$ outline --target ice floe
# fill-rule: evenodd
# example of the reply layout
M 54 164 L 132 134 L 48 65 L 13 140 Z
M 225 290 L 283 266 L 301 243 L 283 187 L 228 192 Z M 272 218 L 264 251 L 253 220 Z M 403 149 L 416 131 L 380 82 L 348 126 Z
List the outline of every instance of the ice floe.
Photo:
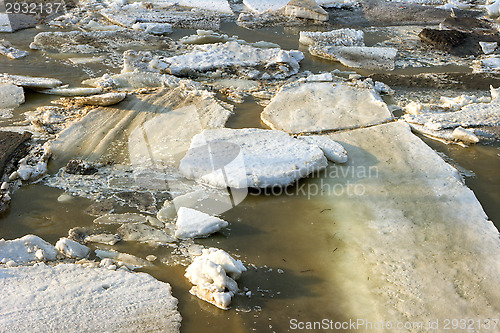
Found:
M 62 82 L 56 79 L 50 78 L 44 78 L 27 76 L 19 75 L 12 75 L 5 73 L 0 75 L 0 83 L 10 83 L 19 86 L 27 88 L 42 89 L 49 89 L 57 87 L 63 84 Z
M 408 122 L 423 125 L 432 130 L 437 130 L 449 128 L 455 128 L 460 126 L 465 127 L 490 126 L 498 126 L 500 123 L 500 100 L 496 99 L 489 103 L 474 103 L 464 106 L 460 111 L 450 112 L 444 112 L 424 113 L 416 115 L 407 114 L 403 118 Z
M 263 188 L 277 186 L 286 186 L 315 171 L 325 168 L 327 163 L 324 153 L 318 147 L 293 138 L 281 131 L 256 129 L 207 129 L 193 138 L 191 145 L 186 155 L 181 161 L 179 169 L 186 177 L 196 179 L 211 185 L 221 187 L 243 188 L 248 187 Z
M 111 259 L 119 263 L 122 262 L 129 269 L 133 270 L 137 268 L 146 267 L 152 266 L 152 264 L 148 261 L 133 255 L 128 254 L 119 252 L 114 250 L 110 250 L 96 249 L 95 252 L 97 256 L 102 259 Z
M 58 251 L 71 258 L 85 258 L 89 256 L 90 250 L 88 247 L 68 238 L 60 238 L 55 245 L 55 246 Z
M 23 264 L 35 261 L 51 261 L 56 259 L 58 252 L 56 248 L 39 237 L 34 235 L 25 235 L 27 236 L 12 240 L 8 240 L 0 239 L 0 262 L 5 264 L 11 261 L 17 264 Z
M 246 269 L 240 260 L 234 260 L 228 253 L 219 249 L 211 248 L 209 249 L 204 249 L 201 255 L 195 258 L 186 270 L 185 276 L 194 286 L 191 288 L 190 293 L 222 309 L 227 310 L 231 302 L 232 297 L 237 293 L 239 289 L 236 281 Z
M 309 52 L 313 55 L 322 58 L 338 61 L 345 66 L 355 68 L 374 70 L 385 70 L 392 71 L 395 67 L 395 59 L 398 51 L 395 48 L 381 47 L 349 46 L 350 47 L 338 46 L 309 46 Z
M 33 41 L 30 45 L 31 49 L 55 52 L 59 53 L 80 54 L 95 54 L 120 50 L 125 50 L 135 46 L 154 45 L 168 47 L 169 41 L 163 37 L 134 31 L 93 31 L 89 32 L 77 31 L 72 31 L 66 32 L 56 31 L 54 32 L 42 32 L 36 35 Z
M 13 47 L 11 43 L 3 39 L 1 40 L 0 41 L 0 55 L 2 55 L 6 56 L 11 59 L 20 59 L 26 57 L 29 53 L 26 51 L 19 50 Z
M 177 309 L 177 300 L 172 296 L 170 285 L 159 281 L 144 273 L 132 273 L 124 271 L 113 271 L 103 268 L 86 268 L 76 264 L 61 264 L 54 267 L 39 264 L 34 266 L 0 269 L 0 287 L 2 291 L 2 301 L 0 305 L 0 325 L 11 332 L 44 331 L 110 331 L 153 331 L 174 333 L 179 332 L 181 317 Z
M 295 50 L 287 51 L 277 48 L 264 49 L 255 47 L 248 45 L 242 45 L 237 42 L 228 42 L 223 44 L 209 44 L 199 45 L 194 48 L 193 52 L 181 55 L 161 59 L 159 66 L 160 70 L 168 70 L 171 74 L 178 75 L 182 75 L 195 74 L 199 72 L 222 70 L 233 67 L 238 68 L 241 75 L 254 79 L 259 78 L 263 79 L 268 78 L 284 78 L 297 73 L 300 67 L 299 63 L 304 57 L 302 52 Z
M 100 93 L 103 91 L 102 88 L 87 88 L 83 87 L 77 88 L 67 88 L 57 87 L 55 88 L 39 90 L 40 93 L 56 95 L 61 96 L 71 97 L 78 96 L 84 96 L 95 95 Z
M 138 22 L 143 23 L 166 23 L 171 24 L 174 28 L 197 29 L 211 29 L 218 30 L 220 27 L 220 13 L 203 11 L 179 10 L 167 10 L 159 3 L 150 3 L 153 8 L 146 8 L 146 5 L 138 2 L 127 5 L 110 7 L 102 9 L 100 13 L 112 23 L 128 28 L 132 28 L 132 26 Z
M 207 214 L 191 208 L 181 207 L 177 213 L 177 220 L 175 224 L 176 228 L 175 233 L 175 237 L 182 239 L 206 237 L 228 226 L 227 222 L 217 217 L 211 216 Z
M 364 41 L 364 31 L 346 28 L 344 29 L 340 29 L 323 32 L 300 31 L 299 38 L 299 43 L 306 45 L 317 45 L 340 46 L 365 46 Z
M 493 53 L 497 48 L 498 47 L 498 43 L 496 42 L 479 42 L 481 48 L 484 54 L 488 55 L 489 54 Z
M 345 84 L 315 82 L 313 83 L 292 84 L 283 86 L 261 114 L 261 118 L 264 123 L 274 129 L 278 129 L 290 133 L 317 132 L 333 130 L 348 129 L 379 124 L 391 120 L 392 116 L 387 106 L 376 91 L 372 88 L 362 88 Z
M 163 231 L 147 225 L 143 224 L 131 223 L 122 225 L 117 231 L 117 233 L 124 241 L 135 241 L 162 244 L 174 242 L 175 240 L 174 238 Z
M 142 23 L 138 22 L 132 25 L 132 29 L 141 32 L 157 35 L 165 35 L 169 34 L 173 32 L 172 25 L 168 23 Z

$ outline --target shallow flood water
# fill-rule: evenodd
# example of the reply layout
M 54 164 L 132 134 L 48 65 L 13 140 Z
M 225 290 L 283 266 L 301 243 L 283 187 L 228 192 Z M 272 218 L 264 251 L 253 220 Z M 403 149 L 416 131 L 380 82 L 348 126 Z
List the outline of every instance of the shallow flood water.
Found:
M 336 321 L 349 320 L 345 318 L 346 288 L 358 288 L 343 276 L 337 258 L 349 251 L 349 245 L 339 240 L 335 233 L 342 232 L 335 219 L 353 215 L 334 212 L 324 204 L 323 197 L 310 197 L 300 191 L 301 186 L 320 181 L 320 177 L 310 177 L 287 189 L 288 194 L 270 195 L 252 193 L 240 204 L 221 216 L 230 223 L 229 229 L 215 236 L 197 242 L 206 246 L 219 247 L 240 258 L 250 270 L 239 279 L 239 286 L 251 290 L 251 298 L 241 295 L 234 298 L 231 311 L 222 311 L 188 293 L 191 286 L 183 276 L 185 267 L 162 264 L 160 260 L 169 256 L 172 250 L 166 246 L 157 248 L 134 242 L 119 242 L 112 248 L 144 258 L 151 253 L 158 257 L 154 268 L 142 269 L 158 279 L 172 284 L 173 295 L 179 299 L 179 310 L 183 317 L 182 332 L 282 332 L 290 330 L 290 320 L 315 321 L 326 319 Z M 53 244 L 71 228 L 91 226 L 94 218 L 83 211 L 93 202 L 82 197 L 60 202 L 56 199 L 64 192 L 41 184 L 33 184 L 22 188 L 15 193 L 10 210 L 0 220 L 0 236 L 6 239 L 17 238 L 29 233 L 37 235 Z M 473 173 L 465 181 L 475 193 L 491 220 L 500 228 L 500 180 L 498 172 L 500 165 L 500 147 L 497 143 L 466 148 L 443 144 L 424 138 L 426 143 L 436 150 L 443 153 L 460 167 Z M 26 60 L 14 61 L 0 60 L 0 72 L 57 78 L 76 87 L 89 74 L 76 67 L 65 66 L 49 61 L 43 65 L 29 56 Z M 298 48 L 297 36 L 285 33 L 283 29 L 268 29 L 256 32 L 229 26 L 226 31 L 250 42 L 264 40 L 278 43 L 284 48 Z M 235 113 L 229 120 L 227 126 L 233 128 L 256 127 L 265 128 L 259 118 L 262 107 L 256 104 L 251 97 L 244 103 L 235 106 Z M 30 92 L 26 97 L 28 102 L 15 111 L 14 118 L 0 122 L 2 126 L 23 119 L 21 113 L 49 103 L 54 97 Z M 306 58 L 301 64 L 303 70 L 318 71 L 347 70 L 342 65 L 311 57 L 305 52 Z M 29 30 L 14 34 L 13 44 L 22 48 L 38 31 Z M 350 222 L 342 221 L 342 229 Z M 189 34 L 194 31 L 185 30 L 182 34 Z

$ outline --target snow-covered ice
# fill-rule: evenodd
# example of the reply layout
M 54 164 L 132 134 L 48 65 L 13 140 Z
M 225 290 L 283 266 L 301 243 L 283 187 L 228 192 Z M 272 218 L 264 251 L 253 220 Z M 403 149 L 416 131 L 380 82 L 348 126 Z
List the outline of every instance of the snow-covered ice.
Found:
M 362 88 L 343 84 L 318 82 L 314 83 L 292 84 L 283 86 L 261 114 L 261 118 L 264 123 L 274 129 L 278 129 L 290 133 L 318 132 L 332 130 L 348 129 L 379 124 L 391 120 L 392 116 L 387 106 L 376 91 L 371 88 Z
M 224 251 L 219 249 L 211 248 L 209 249 L 204 249 L 201 255 L 195 258 L 193 262 L 186 270 L 185 276 L 194 286 L 191 288 L 190 293 L 222 309 L 228 310 L 232 297 L 237 293 L 239 289 L 236 281 L 246 269 L 240 260 L 236 260 Z
M 58 253 L 56 248 L 39 237 L 34 235 L 25 235 L 27 236 L 12 240 L 8 240 L 0 239 L 0 261 L 4 263 L 11 260 L 18 264 L 22 264 L 34 261 L 50 261 L 55 260 Z
M 498 43 L 496 42 L 479 42 L 481 48 L 484 54 L 488 55 L 489 54 L 493 53 L 498 46 Z
M 177 216 L 175 237 L 183 239 L 206 237 L 228 226 L 227 222 L 217 217 L 209 215 L 200 211 L 190 208 L 182 207 L 178 209 Z
M 150 262 L 146 260 L 130 254 L 124 253 L 119 252 L 114 250 L 95 249 L 96 256 L 102 259 L 111 259 L 118 262 L 123 262 L 129 269 L 133 269 L 152 266 Z
M 293 138 L 281 131 L 257 129 L 208 129 L 195 136 L 186 155 L 182 160 L 179 168 L 182 174 L 189 178 L 197 179 L 208 184 L 224 188 L 228 187 L 239 188 L 249 187 L 262 188 L 277 186 L 286 186 L 315 171 L 325 168 L 327 164 L 324 154 L 318 147 Z
M 58 251 L 71 258 L 85 258 L 89 255 L 90 251 L 88 247 L 68 238 L 60 238 L 55 245 L 55 246 Z
M 324 32 L 300 31 L 299 38 L 299 43 L 306 45 L 314 45 L 318 46 L 322 45 L 329 46 L 365 46 L 364 41 L 364 35 L 363 31 L 347 28 L 342 29 L 338 29 Z
M 54 267 L 39 264 L 34 266 L 26 267 L 4 268 L 0 269 L 0 288 L 2 292 L 2 302 L 0 302 L 0 326 L 10 332 L 116 332 L 133 331 L 174 333 L 180 330 L 181 317 L 177 309 L 177 300 L 172 296 L 170 285 L 159 281 L 144 273 L 132 273 L 120 270 L 114 271 L 103 268 L 86 268 L 76 264 L 61 264 Z
M 157 35 L 164 35 L 169 34 L 173 32 L 172 25 L 169 23 L 144 23 L 138 22 L 132 25 L 132 29 L 141 32 Z
M 348 67 L 372 70 L 385 70 L 390 71 L 394 69 L 396 56 L 398 51 L 394 48 L 382 47 L 350 46 L 346 47 L 342 46 L 309 46 L 309 51 L 312 55 L 326 59 L 338 61 L 344 66 Z
M 39 90 L 40 93 L 50 94 L 54 95 L 70 97 L 77 96 L 84 96 L 95 95 L 100 93 L 103 91 L 102 88 L 96 88 L 81 87 L 77 88 L 55 88 Z

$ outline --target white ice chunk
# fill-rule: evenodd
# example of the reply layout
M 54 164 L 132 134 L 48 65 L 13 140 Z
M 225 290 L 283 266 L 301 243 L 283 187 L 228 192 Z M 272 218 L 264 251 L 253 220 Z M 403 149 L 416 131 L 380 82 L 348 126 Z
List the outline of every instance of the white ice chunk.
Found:
M 321 32 L 301 31 L 299 36 L 299 43 L 306 45 L 314 45 L 337 46 L 364 46 L 364 31 L 346 28 L 342 29 L 333 30 L 325 32 Z
M 391 120 L 392 116 L 387 106 L 376 91 L 371 88 L 365 88 L 355 87 L 345 84 L 319 83 L 305 83 L 284 85 L 261 114 L 261 118 L 264 123 L 274 129 L 284 130 L 289 133 L 320 132 L 330 130 L 348 129 L 378 124 Z
M 97 256 L 102 259 L 106 258 L 115 260 L 116 261 L 121 261 L 131 269 L 151 266 L 152 264 L 148 261 L 130 254 L 118 252 L 113 250 L 108 250 L 96 249 L 95 252 Z
M 385 70 L 392 71 L 395 67 L 395 59 L 398 51 L 394 48 L 384 47 L 373 47 L 351 46 L 347 47 L 341 46 L 309 46 L 309 51 L 312 55 L 326 59 L 338 61 L 343 65 L 348 67 L 372 70 Z
M 295 139 L 282 131 L 255 129 L 208 129 L 195 136 L 188 151 L 180 164 L 180 170 L 186 177 L 197 179 L 208 184 L 224 188 L 228 186 L 233 188 L 286 186 L 301 178 L 326 167 L 327 161 L 322 151 L 317 147 Z
M 62 264 L 54 267 L 43 265 L 0 269 L 0 287 L 2 298 L 0 305 L 0 326 L 10 332 L 126 332 L 179 332 L 181 317 L 177 309 L 177 300 L 172 296 L 170 285 L 159 281 L 144 273 L 133 273 L 120 270 L 114 271 L 103 268 L 86 268 L 76 264 Z
M 227 222 L 217 217 L 211 216 L 207 214 L 191 208 L 182 207 L 178 210 L 177 215 L 175 237 L 183 239 L 206 237 L 228 226 Z
M 76 97 L 74 100 L 75 104 L 81 106 L 87 105 L 102 106 L 107 106 L 116 104 L 120 102 L 127 97 L 127 93 L 104 93 L 106 94 L 97 95 L 86 97 Z
M 22 87 L 9 83 L 0 83 L 0 109 L 8 109 L 16 107 L 24 103 L 25 101 L 24 91 Z
M 484 54 L 488 55 L 494 52 L 498 45 L 498 43 L 496 42 L 479 42 L 481 48 Z
M 228 309 L 231 302 L 231 298 L 238 292 L 238 286 L 235 280 L 231 277 L 227 275 L 230 271 L 231 276 L 239 277 L 246 269 L 239 260 L 235 260 L 222 250 L 210 248 L 202 251 L 202 255 L 197 257 L 193 262 L 186 270 L 185 276 L 194 286 L 191 288 L 190 293 L 208 302 L 213 304 L 222 309 Z M 226 272 L 225 267 L 229 269 Z
M 490 4 L 485 6 L 486 10 L 487 10 L 488 16 L 495 18 L 499 16 L 500 14 L 500 0 L 495 0 L 497 1 L 492 1 Z
M 86 246 L 74 241 L 67 238 L 60 238 L 55 246 L 58 251 L 64 254 L 69 257 L 74 258 L 85 258 L 90 254 L 90 249 Z
M 459 140 L 465 143 L 477 143 L 479 142 L 479 138 L 477 137 L 473 131 L 459 127 L 458 127 L 453 130 L 452 137 L 457 140 Z
M 299 136 L 298 138 L 310 144 L 318 146 L 323 152 L 328 160 L 337 163 L 343 163 L 347 162 L 348 157 L 347 152 L 342 145 L 324 136 L 316 135 L 310 136 Z
M 26 263 L 37 260 L 45 260 L 50 261 L 55 260 L 58 252 L 57 252 L 56 248 L 39 237 L 34 235 L 26 235 L 24 237 L 12 240 L 8 240 L 0 239 L 0 261 L 4 262 L 3 259 L 6 261 L 12 260 L 19 264 Z

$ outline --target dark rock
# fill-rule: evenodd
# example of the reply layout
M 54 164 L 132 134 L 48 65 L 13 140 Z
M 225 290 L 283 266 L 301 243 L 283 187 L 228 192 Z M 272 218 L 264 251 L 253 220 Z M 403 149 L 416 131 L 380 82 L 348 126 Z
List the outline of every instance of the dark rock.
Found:
M 25 156 L 28 151 L 28 146 L 24 144 L 31 138 L 31 134 L 27 132 L 22 134 L 11 132 L 0 131 L 0 179 L 6 171 L 5 167 L 8 162 L 14 160 L 18 160 Z
M 472 32 L 483 34 L 497 34 L 498 32 L 494 27 L 492 22 L 488 21 L 484 19 L 479 19 L 471 17 L 448 17 L 441 23 L 441 27 L 448 29 L 456 30 L 467 33 L 474 33 Z
M 65 172 L 70 174 L 81 175 L 90 175 L 94 174 L 98 172 L 98 170 L 94 164 L 86 161 L 80 160 L 70 160 L 66 166 L 65 167 Z
M 482 51 L 479 44 L 480 41 L 487 42 L 500 42 L 500 37 L 494 35 L 478 33 L 479 32 L 469 33 L 456 30 L 445 30 L 429 29 L 425 28 L 420 32 L 419 36 L 422 41 L 423 42 L 430 45 L 439 50 L 444 51 L 456 56 L 467 56 L 472 55 L 476 56 L 482 54 Z

